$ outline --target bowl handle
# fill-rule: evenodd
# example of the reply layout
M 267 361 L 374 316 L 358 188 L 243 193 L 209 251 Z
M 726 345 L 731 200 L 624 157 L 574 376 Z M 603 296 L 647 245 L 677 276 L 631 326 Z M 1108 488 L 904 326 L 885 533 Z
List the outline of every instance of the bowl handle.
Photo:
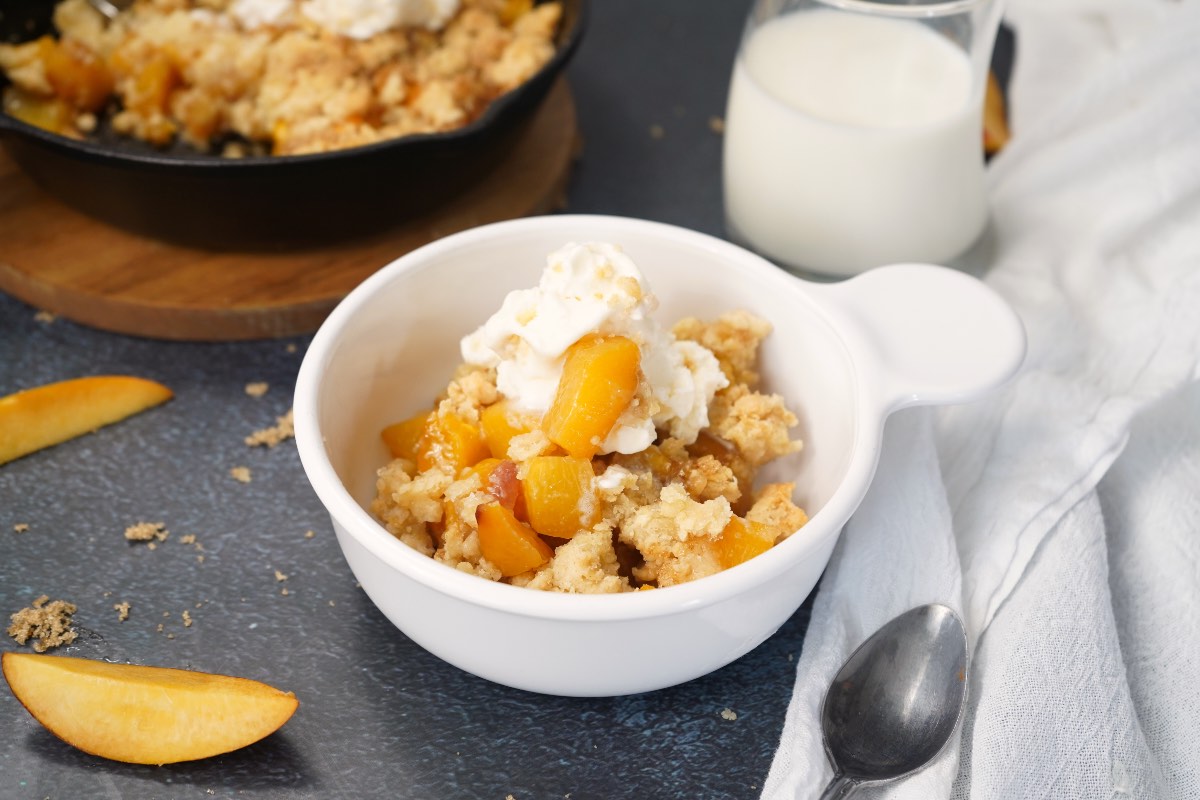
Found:
M 1026 344 L 1024 328 L 1017 314 L 997 293 L 972 276 L 947 268 L 921 264 L 900 264 L 873 269 L 845 282 L 811 286 L 827 303 L 845 333 L 844 339 L 860 369 L 865 389 L 874 392 L 886 413 L 911 405 L 955 403 L 970 400 L 1000 386 L 1015 375 L 1023 362 Z

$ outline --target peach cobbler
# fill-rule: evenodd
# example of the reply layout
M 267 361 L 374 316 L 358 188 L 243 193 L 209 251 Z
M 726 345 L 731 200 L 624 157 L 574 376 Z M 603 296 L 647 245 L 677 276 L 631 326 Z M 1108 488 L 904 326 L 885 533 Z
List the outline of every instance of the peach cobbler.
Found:
M 636 265 L 615 245 L 570 244 L 551 255 L 537 287 L 508 294 L 499 311 L 461 342 L 463 361 L 438 401 L 429 409 L 386 428 L 381 434 L 395 460 L 380 470 L 372 510 L 394 536 L 420 552 L 464 572 L 513 585 L 564 592 L 609 593 L 668 586 L 710 575 L 754 557 L 797 531 L 808 519 L 792 501 L 793 483 L 769 483 L 754 490 L 755 474 L 764 464 L 801 448 L 788 432 L 798 421 L 779 395 L 760 391 L 756 352 L 771 326 L 748 312 L 731 311 L 710 322 L 685 317 L 667 331 L 650 314 L 658 305 Z
M 96 128 L 99 117 L 106 117 L 115 131 L 163 146 L 179 138 L 201 150 L 233 156 L 251 154 L 298 155 L 363 145 L 411 134 L 453 130 L 476 120 L 493 100 L 527 80 L 551 58 L 562 7 L 554 1 L 534 5 L 532 0 L 138 0 L 110 22 L 83 0 L 62 0 L 53 11 L 58 35 L 18 45 L 0 45 L 0 68 L 11 81 L 3 96 L 4 112 L 40 127 L 78 139 Z

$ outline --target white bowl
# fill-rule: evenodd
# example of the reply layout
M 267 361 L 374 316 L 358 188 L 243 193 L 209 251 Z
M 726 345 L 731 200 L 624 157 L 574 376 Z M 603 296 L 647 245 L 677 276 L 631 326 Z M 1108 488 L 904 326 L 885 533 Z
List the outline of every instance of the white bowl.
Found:
M 802 282 L 746 250 L 706 235 L 663 224 L 606 216 L 555 216 L 498 223 L 456 234 L 403 256 L 368 279 L 338 306 L 316 334 L 299 373 L 294 406 L 296 439 L 305 471 L 330 516 L 346 560 L 369 597 L 400 630 L 429 651 L 460 668 L 501 684 L 555 695 L 606 696 L 654 690 L 696 678 L 735 660 L 769 637 L 802 604 L 823 571 L 841 529 L 863 497 L 876 466 L 885 416 L 906 405 L 967 400 L 998 386 L 1015 373 L 1024 355 L 1024 332 L 1016 316 L 989 288 L 962 273 L 925 265 L 886 266 L 837 285 Z M 660 319 L 668 325 L 683 316 L 711 317 L 741 307 L 770 320 L 775 330 L 762 347 L 761 369 L 767 389 L 782 393 L 799 416 L 804 452 L 772 464 L 764 477 L 796 481 L 796 499 L 812 517 L 800 531 L 761 556 L 714 576 L 654 591 L 601 596 L 548 593 L 481 580 L 423 556 L 392 537 L 366 510 L 374 494 L 375 472 L 389 460 L 378 433 L 386 425 L 428 407 L 459 362 L 458 341 L 495 311 L 508 291 L 536 284 L 548 253 L 571 240 L 617 242 L 638 263 L 661 302 Z

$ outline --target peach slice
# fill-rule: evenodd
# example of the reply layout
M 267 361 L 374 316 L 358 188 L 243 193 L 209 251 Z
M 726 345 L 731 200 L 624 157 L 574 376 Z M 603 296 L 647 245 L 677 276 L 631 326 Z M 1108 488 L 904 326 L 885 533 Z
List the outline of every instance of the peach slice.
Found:
M 26 390 L 0 398 L 0 464 L 90 432 L 165 402 L 173 397 L 172 391 L 158 382 L 130 376 L 105 375 L 71 379 Z
M 260 740 L 284 725 L 299 705 L 294 695 L 253 680 L 177 669 L 120 664 L 78 658 L 6 652 L 2 656 L 3 673 L 14 695 L 38 722 L 67 743 L 94 755 L 121 762 L 158 765 L 200 759 L 236 750 Z

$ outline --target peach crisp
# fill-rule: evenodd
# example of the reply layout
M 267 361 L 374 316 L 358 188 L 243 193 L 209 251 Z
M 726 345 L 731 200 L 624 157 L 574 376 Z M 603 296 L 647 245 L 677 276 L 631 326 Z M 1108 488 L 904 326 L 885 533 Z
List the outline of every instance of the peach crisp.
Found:
M 81 139 L 105 117 L 115 131 L 164 147 L 179 138 L 198 149 L 232 155 L 298 155 L 347 148 L 413 134 L 453 130 L 476 120 L 494 99 L 523 83 L 551 59 L 562 8 L 554 1 L 535 5 L 529 0 L 156 0 L 137 0 L 109 22 L 84 0 L 61 0 L 54 9 L 54 25 L 59 34 L 16 45 L 0 44 L 0 68 L 11 81 L 3 96 L 4 113 L 58 134 Z
M 733 567 L 771 548 L 804 525 L 808 516 L 792 501 L 792 483 L 753 484 L 761 466 L 802 447 L 788 432 L 798 421 L 779 395 L 761 392 L 755 367 L 760 343 L 771 331 L 767 322 L 745 311 L 731 311 L 710 322 L 687 317 L 666 331 L 651 316 L 657 304 L 637 266 L 617 247 L 605 244 L 570 244 L 552 254 L 537 288 L 510 293 L 497 313 L 461 342 L 463 362 L 435 404 L 385 428 L 381 435 L 394 459 L 379 471 L 372 511 L 393 535 L 418 551 L 465 573 L 518 586 L 575 593 L 612 593 L 680 584 Z

